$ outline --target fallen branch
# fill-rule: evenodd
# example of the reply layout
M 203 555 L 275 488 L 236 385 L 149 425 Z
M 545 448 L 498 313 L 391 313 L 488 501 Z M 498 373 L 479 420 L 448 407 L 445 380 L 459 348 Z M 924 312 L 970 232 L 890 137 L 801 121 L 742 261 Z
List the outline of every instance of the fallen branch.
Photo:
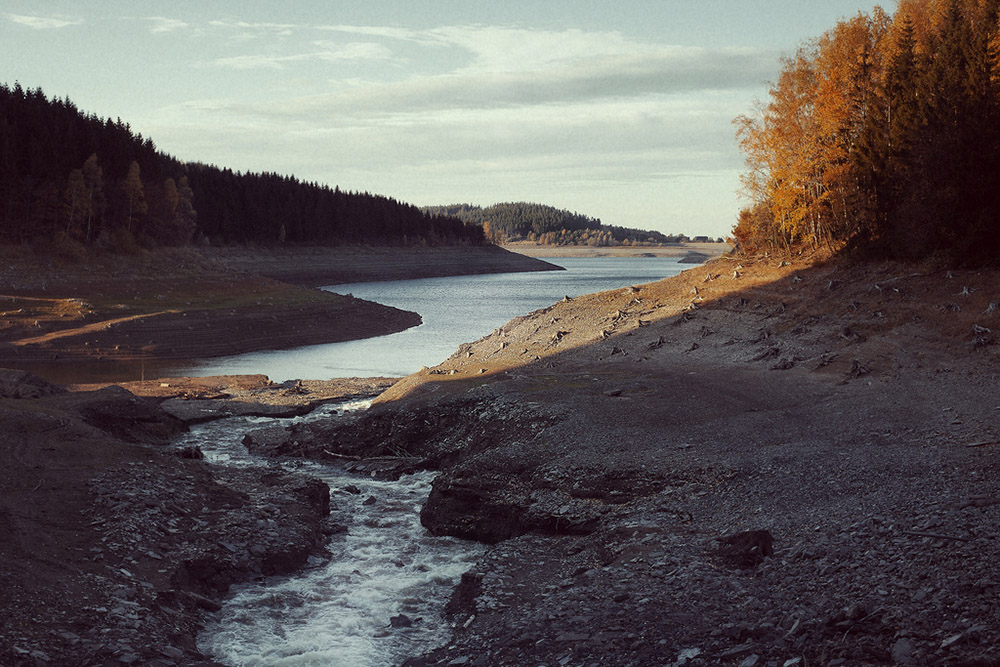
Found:
M 328 455 L 333 457 L 342 459 L 358 461 L 362 460 L 362 457 L 339 454 L 332 452 L 328 450 L 324 449 L 323 452 Z
M 926 537 L 936 539 L 950 540 L 957 541 L 968 542 L 972 541 L 972 538 L 963 537 L 920 531 L 909 531 L 905 530 L 901 532 L 906 535 L 921 537 Z
M 371 457 L 363 457 L 338 454 L 325 449 L 322 452 L 330 456 L 342 459 L 361 462 L 370 461 L 396 461 L 408 459 L 419 459 L 420 457 L 402 454 L 398 455 Z
M 971 443 L 964 445 L 968 448 L 975 448 L 995 445 L 1000 444 L 1000 441 L 984 441 L 980 442 Z

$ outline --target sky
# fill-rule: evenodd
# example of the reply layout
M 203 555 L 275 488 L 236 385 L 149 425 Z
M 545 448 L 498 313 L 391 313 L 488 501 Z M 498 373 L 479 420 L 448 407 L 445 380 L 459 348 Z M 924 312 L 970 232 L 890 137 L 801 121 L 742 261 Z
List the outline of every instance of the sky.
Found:
M 417 205 L 530 201 L 575 211 L 614 225 L 714 237 L 728 235 L 743 202 L 738 191 L 743 159 L 736 145 L 732 120 L 765 98 L 780 69 L 780 58 L 845 18 L 880 6 L 893 13 L 896 2 L 768 0 L 489 0 L 300 0 L 129 1 L 5 0 L 0 7 L 0 81 L 71 99 L 82 111 L 125 121 L 165 152 L 185 161 L 208 163 L 240 171 L 275 172 L 346 189 L 380 194 Z

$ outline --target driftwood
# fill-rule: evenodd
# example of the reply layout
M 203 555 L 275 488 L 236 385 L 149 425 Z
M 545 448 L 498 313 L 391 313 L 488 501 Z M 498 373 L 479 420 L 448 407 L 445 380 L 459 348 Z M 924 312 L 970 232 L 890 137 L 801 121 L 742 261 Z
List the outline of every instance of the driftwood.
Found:
M 408 455 L 381 456 L 375 457 L 366 457 L 338 454 L 325 449 L 322 452 L 332 457 L 353 461 L 397 461 L 407 459 L 418 459 L 420 458 Z
M 972 541 L 972 538 L 928 532 L 920 531 L 911 531 L 905 530 L 901 532 L 906 535 L 921 537 L 926 537 L 936 539 L 949 540 L 967 542 Z

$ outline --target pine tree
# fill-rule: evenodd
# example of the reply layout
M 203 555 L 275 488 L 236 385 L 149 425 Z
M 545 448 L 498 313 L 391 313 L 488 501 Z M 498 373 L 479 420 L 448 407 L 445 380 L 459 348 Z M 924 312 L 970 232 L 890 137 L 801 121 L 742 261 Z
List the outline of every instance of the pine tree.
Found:
M 84 164 L 82 170 L 87 196 L 85 241 L 92 241 L 95 226 L 100 224 L 102 220 L 105 206 L 103 183 L 103 171 L 99 164 L 97 154 L 93 153 Z
M 66 226 L 65 231 L 69 234 L 82 236 L 82 232 L 76 228 L 90 218 L 91 198 L 81 169 L 75 169 L 70 174 L 64 196 Z
M 187 177 L 182 175 L 177 185 L 178 202 L 176 207 L 174 219 L 176 232 L 174 240 L 177 245 L 186 245 L 190 243 L 197 229 L 197 213 L 193 207 L 194 194 Z
M 123 192 L 126 204 L 126 228 L 130 235 L 134 233 L 138 223 L 148 212 L 144 187 L 140 175 L 140 167 L 136 161 L 132 161 L 129 166 L 128 172 L 123 185 Z

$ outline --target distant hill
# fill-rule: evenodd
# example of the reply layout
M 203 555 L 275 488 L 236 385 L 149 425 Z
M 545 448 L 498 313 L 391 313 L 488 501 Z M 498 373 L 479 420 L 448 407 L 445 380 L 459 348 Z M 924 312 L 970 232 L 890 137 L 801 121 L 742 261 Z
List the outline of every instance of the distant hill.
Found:
M 81 112 L 69 99 L 48 99 L 41 89 L 25 90 L 17 83 L 12 87 L 0 83 L 0 243 L 47 242 L 68 246 L 81 244 L 127 250 L 137 245 L 234 244 L 272 244 L 465 245 L 485 242 L 480 226 L 420 211 L 417 207 L 369 193 L 348 192 L 271 173 L 241 173 L 205 164 L 187 164 L 159 151 L 152 140 L 134 132 L 128 123 Z
M 615 226 L 603 225 L 599 219 L 541 204 L 522 202 L 499 203 L 485 208 L 468 204 L 426 207 L 421 210 L 429 214 L 453 217 L 481 227 L 488 238 L 498 243 L 526 240 L 553 245 L 580 245 L 603 246 L 676 243 L 690 241 L 686 235 L 665 235 L 660 232 Z

